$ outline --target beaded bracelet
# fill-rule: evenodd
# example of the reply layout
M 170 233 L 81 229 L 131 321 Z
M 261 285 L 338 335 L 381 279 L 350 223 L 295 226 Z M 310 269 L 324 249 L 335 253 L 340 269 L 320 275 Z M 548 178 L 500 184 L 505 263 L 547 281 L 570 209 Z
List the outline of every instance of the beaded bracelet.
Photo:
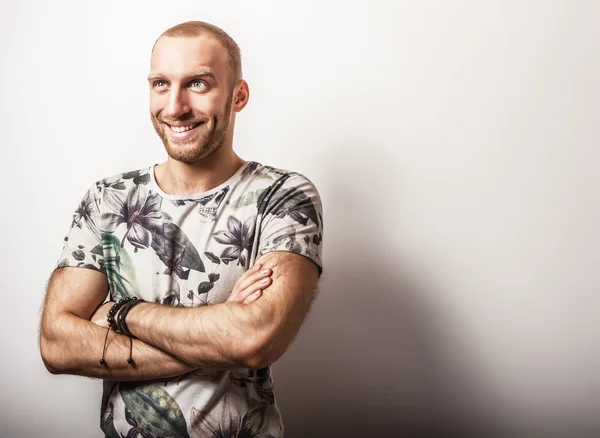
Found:
M 119 332 L 128 336 L 133 336 L 128 329 L 126 322 L 126 317 L 129 311 L 136 305 L 145 300 L 136 298 L 138 297 L 133 297 L 130 301 L 126 302 L 121 308 L 117 316 L 116 326 Z
M 107 365 L 105 359 L 105 351 L 106 353 L 108 335 L 111 329 L 117 333 L 123 333 L 130 337 L 130 353 L 127 361 L 130 366 L 133 362 L 132 353 L 132 336 L 127 327 L 124 320 L 127 311 L 136 304 L 145 300 L 140 300 L 136 297 L 128 297 L 130 298 L 121 299 L 112 305 L 107 314 L 107 318 L 108 326 L 103 349 L 102 357 L 99 361 L 101 365 Z M 120 309 L 127 310 L 124 315 L 123 312 L 119 312 Z M 117 315 L 117 321 L 115 321 L 115 315 Z
M 134 297 L 127 297 L 129 298 L 122 299 L 114 303 L 107 313 L 107 318 L 109 329 L 113 329 L 115 332 L 119 333 L 119 328 L 115 321 L 115 316 L 119 310 L 127 303 L 138 298 Z

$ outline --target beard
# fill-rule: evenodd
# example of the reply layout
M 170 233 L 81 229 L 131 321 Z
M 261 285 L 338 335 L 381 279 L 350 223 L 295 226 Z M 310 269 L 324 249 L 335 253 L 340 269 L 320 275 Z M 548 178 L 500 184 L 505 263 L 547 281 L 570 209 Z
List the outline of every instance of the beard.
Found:
M 217 113 L 210 119 L 198 119 L 191 112 L 174 119 L 163 119 L 151 114 L 152 123 L 155 130 L 161 139 L 165 147 L 167 154 L 174 160 L 188 164 L 192 164 L 201 160 L 207 157 L 216 151 L 222 146 L 228 130 L 230 122 L 231 107 L 233 100 L 233 95 L 229 95 L 222 111 Z M 188 140 L 176 141 L 168 137 L 166 130 L 171 129 L 164 124 L 181 123 L 183 122 L 201 123 L 196 134 Z

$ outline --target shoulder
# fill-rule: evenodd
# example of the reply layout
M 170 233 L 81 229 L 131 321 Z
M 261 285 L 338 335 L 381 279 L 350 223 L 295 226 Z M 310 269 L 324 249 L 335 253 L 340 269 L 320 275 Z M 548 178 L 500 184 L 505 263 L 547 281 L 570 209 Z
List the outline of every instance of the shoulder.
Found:
M 305 225 L 308 219 L 318 225 L 322 224 L 322 207 L 320 195 L 316 187 L 308 177 L 296 171 L 258 164 L 253 172 L 256 178 L 268 180 L 269 184 L 264 187 L 257 199 L 258 214 L 264 217 L 269 216 L 283 217 L 289 216 Z
M 108 188 L 118 190 L 124 190 L 128 188 L 132 188 L 136 186 L 149 184 L 151 180 L 151 172 L 152 166 L 148 166 L 143 168 L 121 172 L 102 178 L 95 183 L 96 187 L 100 190 Z
M 151 166 L 129 171 L 121 172 L 97 179 L 90 187 L 86 196 L 90 196 L 100 198 L 107 190 L 112 191 L 128 191 L 140 185 L 148 185 L 151 181 L 151 174 L 150 174 L 152 167 Z
M 259 182 L 271 191 L 276 191 L 284 188 L 299 187 L 316 191 L 316 187 L 310 179 L 301 173 L 292 170 L 279 168 L 254 162 L 250 162 L 246 167 L 242 173 L 242 179 Z
M 128 197 L 132 191 L 148 186 L 151 181 L 151 177 L 150 172 L 153 167 L 147 167 L 131 171 L 121 172 L 98 179 L 90 185 L 81 202 L 81 209 L 84 205 L 88 208 L 95 207 L 95 209 L 101 211 L 106 197 L 110 198 L 119 197 Z

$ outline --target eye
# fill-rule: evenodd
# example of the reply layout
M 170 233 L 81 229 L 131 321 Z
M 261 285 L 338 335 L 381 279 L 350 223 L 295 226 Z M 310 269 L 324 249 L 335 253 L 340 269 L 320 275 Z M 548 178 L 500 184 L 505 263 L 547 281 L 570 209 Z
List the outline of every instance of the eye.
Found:
M 197 79 L 190 82 L 189 86 L 192 88 L 201 89 L 207 86 L 207 85 L 204 81 L 200 80 Z
M 157 90 L 161 90 L 165 88 L 166 88 L 167 85 L 165 81 L 161 80 L 157 80 L 153 82 L 153 88 Z

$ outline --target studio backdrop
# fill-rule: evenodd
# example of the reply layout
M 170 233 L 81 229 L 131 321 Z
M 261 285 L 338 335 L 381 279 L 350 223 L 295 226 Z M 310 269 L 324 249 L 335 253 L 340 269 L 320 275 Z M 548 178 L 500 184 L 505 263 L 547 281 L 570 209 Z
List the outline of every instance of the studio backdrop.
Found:
M 166 153 L 149 120 L 147 80 L 151 48 L 157 36 L 171 25 L 190 20 L 208 21 L 225 29 L 241 46 L 244 76 L 250 87 L 250 104 L 237 116 L 234 148 L 242 158 L 303 173 L 319 188 L 324 208 L 324 272 L 312 310 L 290 350 L 273 366 L 276 393 L 289 437 L 549 437 L 584 438 L 600 435 L 600 206 L 598 201 L 600 144 L 600 3 L 592 1 L 331 1 L 69 1 L 28 0 L 3 4 L 0 20 L 2 246 L 0 328 L 2 343 L 0 434 L 2 438 L 41 437 L 99 437 L 101 380 L 49 374 L 43 366 L 36 342 L 45 287 L 78 203 L 89 186 L 99 178 L 164 161 Z

